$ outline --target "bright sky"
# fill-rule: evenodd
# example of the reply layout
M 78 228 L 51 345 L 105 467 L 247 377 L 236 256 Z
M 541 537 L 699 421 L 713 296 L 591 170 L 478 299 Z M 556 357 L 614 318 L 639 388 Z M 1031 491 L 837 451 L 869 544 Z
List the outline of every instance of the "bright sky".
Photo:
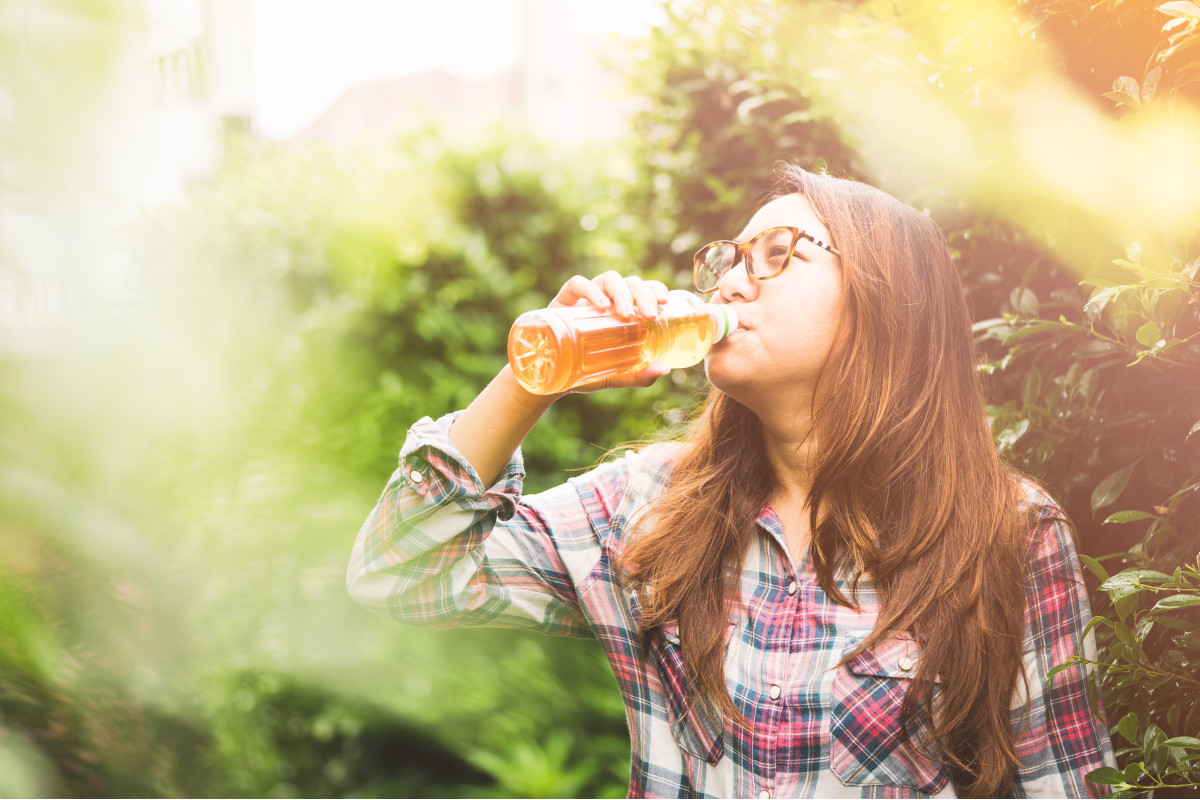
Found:
M 256 130 L 271 138 L 286 139 L 306 126 L 349 87 L 440 68 L 466 80 L 490 76 L 512 65 L 520 54 L 522 0 L 253 0 L 251 50 Z M 633 34 L 657 18 L 660 0 L 525 0 L 567 4 L 571 29 L 581 32 Z

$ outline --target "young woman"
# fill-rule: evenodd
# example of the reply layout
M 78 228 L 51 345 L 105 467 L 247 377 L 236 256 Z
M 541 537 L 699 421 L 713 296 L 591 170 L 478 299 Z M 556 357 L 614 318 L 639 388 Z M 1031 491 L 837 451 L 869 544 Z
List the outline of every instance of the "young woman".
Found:
M 1068 669 L 1047 683 L 1046 673 L 1079 650 L 1089 611 L 1069 526 L 1048 496 L 1001 464 L 983 413 L 967 308 L 943 235 L 927 216 L 867 185 L 784 167 L 777 196 L 758 210 L 735 242 L 716 242 L 696 254 L 697 289 L 735 307 L 740 328 L 710 352 L 705 367 L 713 389 L 700 419 L 684 443 L 649 447 L 536 496 L 522 497 L 518 445 L 555 398 L 525 394 L 507 368 L 461 414 L 419 422 L 410 430 L 398 468 L 359 535 L 347 579 L 352 596 L 372 609 L 412 623 L 519 626 L 600 639 L 625 700 L 633 753 L 630 796 L 754 797 L 1086 796 L 1085 773 L 1113 761 L 1105 725 L 1089 710 L 1085 673 Z M 609 273 L 592 280 L 576 276 L 563 286 L 553 305 L 593 304 L 621 315 L 652 315 L 667 293 L 663 284 Z M 646 386 L 665 371 L 655 364 L 620 385 Z

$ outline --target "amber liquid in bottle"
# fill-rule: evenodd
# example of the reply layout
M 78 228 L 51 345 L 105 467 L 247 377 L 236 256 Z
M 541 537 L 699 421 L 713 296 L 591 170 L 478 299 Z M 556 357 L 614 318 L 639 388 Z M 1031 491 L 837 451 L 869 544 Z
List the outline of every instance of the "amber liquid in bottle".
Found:
M 508 343 L 509 360 L 515 375 L 524 388 L 536 394 L 552 394 L 619 375 L 637 372 L 654 362 L 662 362 L 673 369 L 690 366 L 702 360 L 714 343 L 736 328 L 736 320 L 728 306 L 710 306 L 688 292 L 673 292 L 657 318 L 622 320 L 591 306 L 538 310 L 523 315 L 513 324 Z

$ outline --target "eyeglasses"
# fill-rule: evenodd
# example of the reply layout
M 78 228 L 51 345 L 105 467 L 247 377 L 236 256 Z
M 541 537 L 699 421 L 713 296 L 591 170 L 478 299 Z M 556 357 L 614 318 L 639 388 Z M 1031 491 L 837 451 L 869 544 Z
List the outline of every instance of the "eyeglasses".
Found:
M 837 249 L 817 239 L 800 229 L 788 226 L 768 228 L 745 242 L 717 241 L 704 246 L 694 255 L 694 280 L 697 291 L 702 294 L 710 294 L 717 290 L 722 277 L 744 259 L 748 275 L 755 280 L 764 280 L 778 276 L 791 261 L 799 240 L 804 239 L 836 256 L 842 255 Z

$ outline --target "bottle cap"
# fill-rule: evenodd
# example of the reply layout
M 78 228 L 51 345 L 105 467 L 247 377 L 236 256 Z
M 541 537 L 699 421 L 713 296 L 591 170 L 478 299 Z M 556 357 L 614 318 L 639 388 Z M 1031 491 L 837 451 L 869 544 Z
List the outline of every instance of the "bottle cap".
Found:
M 721 341 L 736 330 L 738 326 L 737 314 L 731 306 L 723 304 L 710 304 L 706 307 L 716 326 L 716 334 L 714 338 L 714 344 Z

